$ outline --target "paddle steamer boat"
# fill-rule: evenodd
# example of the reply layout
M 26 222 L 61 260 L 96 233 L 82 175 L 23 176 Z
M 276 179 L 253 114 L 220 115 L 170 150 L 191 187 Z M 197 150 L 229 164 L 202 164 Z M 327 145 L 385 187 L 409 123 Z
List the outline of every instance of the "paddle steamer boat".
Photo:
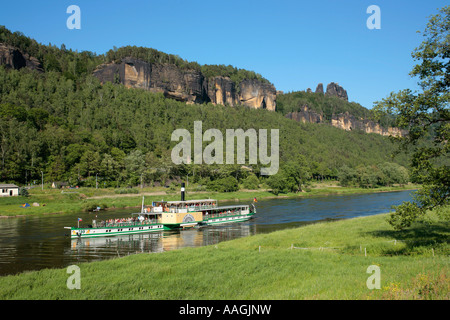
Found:
M 132 214 L 132 217 L 119 219 L 113 219 L 102 221 L 93 220 L 91 225 L 80 227 L 79 223 L 82 219 L 78 219 L 78 223 L 77 227 L 65 227 L 65 229 L 69 229 L 71 238 L 78 238 L 109 236 L 117 235 L 180 229 L 226 223 L 239 222 L 251 219 L 257 213 L 254 204 L 248 205 L 218 206 L 217 200 L 210 199 L 194 200 L 185 200 L 185 196 L 184 183 L 182 183 L 181 194 L 181 201 L 159 201 L 153 202 L 151 206 L 144 206 L 144 197 L 142 203 L 141 212 Z

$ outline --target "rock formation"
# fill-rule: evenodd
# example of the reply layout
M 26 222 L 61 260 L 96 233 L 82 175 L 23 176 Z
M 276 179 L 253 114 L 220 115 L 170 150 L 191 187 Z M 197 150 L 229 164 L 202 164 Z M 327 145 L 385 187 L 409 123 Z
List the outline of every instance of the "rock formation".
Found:
M 234 83 L 229 77 L 218 76 L 207 78 L 199 71 L 186 69 L 181 69 L 174 65 L 170 64 L 151 64 L 144 61 L 132 58 L 123 58 L 120 64 L 110 63 L 101 65 L 94 71 L 94 75 L 103 83 L 109 81 L 115 83 L 121 83 L 128 87 L 140 88 L 155 92 L 162 92 L 165 96 L 189 103 L 201 103 L 210 102 L 214 104 L 219 104 L 235 106 L 239 104 L 254 108 L 262 108 L 275 111 L 276 105 L 276 90 L 274 86 L 270 84 L 260 82 L 255 79 L 246 79 L 238 84 Z
M 358 119 L 352 115 L 347 112 L 332 116 L 331 123 L 332 126 L 348 131 L 355 130 L 361 130 L 367 133 L 374 133 L 379 134 L 385 136 L 399 136 L 401 137 L 406 135 L 408 131 L 393 127 L 384 128 L 377 123 L 371 120 L 367 119 Z
M 300 111 L 294 112 L 290 112 L 285 116 L 288 118 L 296 121 L 306 123 L 304 122 L 315 123 L 322 123 L 323 121 L 323 115 L 308 109 L 309 108 L 305 105 L 306 106 L 302 106 Z
M 332 82 L 327 85 L 326 93 L 324 94 L 331 96 L 335 96 L 344 100 L 348 101 L 348 98 L 347 91 L 343 89 L 344 88 L 340 86 L 336 83 Z
M 37 59 L 33 57 L 31 57 L 27 54 L 23 54 L 20 50 L 14 47 L 0 43 L 0 65 L 4 65 L 8 68 L 16 69 L 17 70 L 22 68 L 27 67 L 34 70 L 43 71 L 43 69 L 41 65 Z
M 255 79 L 246 79 L 241 82 L 239 86 L 240 87 L 239 100 L 241 104 L 249 107 L 258 109 L 259 108 L 266 109 L 271 111 L 275 111 L 276 107 L 276 92 L 275 87 L 271 84 L 266 83 L 262 83 Z
M 285 117 L 299 122 L 322 123 L 327 123 L 337 128 L 348 131 L 356 130 L 360 130 L 366 133 L 373 133 L 385 136 L 398 136 L 402 137 L 407 134 L 407 130 L 403 130 L 395 127 L 384 128 L 374 121 L 367 119 L 359 119 L 347 112 L 334 115 L 332 115 L 331 121 L 326 121 L 323 116 L 323 115 L 311 110 L 310 111 L 306 105 L 302 107 L 300 111 L 288 113 Z
M 182 70 L 173 65 L 150 64 L 143 61 L 131 58 L 124 58 L 120 64 L 111 63 L 102 65 L 94 71 L 94 75 L 103 83 L 109 81 L 113 83 L 121 83 L 130 88 L 139 88 L 155 92 L 161 92 L 167 97 L 190 103 L 203 103 L 207 97 L 206 89 L 204 86 L 204 77 L 200 72 L 192 70 Z
M 238 104 L 238 96 L 236 90 L 234 82 L 228 77 L 217 76 L 209 78 L 207 84 L 208 92 L 207 92 L 209 100 L 214 104 L 229 105 L 233 106 Z
M 324 93 L 323 88 L 323 84 L 321 83 L 319 83 L 316 88 L 315 93 L 322 93 L 322 94 Z

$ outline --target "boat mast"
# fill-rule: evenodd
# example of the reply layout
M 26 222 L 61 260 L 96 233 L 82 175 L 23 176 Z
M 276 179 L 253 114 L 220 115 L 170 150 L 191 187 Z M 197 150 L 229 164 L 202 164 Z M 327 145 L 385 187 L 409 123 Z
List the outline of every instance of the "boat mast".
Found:
M 181 184 L 181 201 L 184 202 L 185 200 L 185 184 L 183 181 Z

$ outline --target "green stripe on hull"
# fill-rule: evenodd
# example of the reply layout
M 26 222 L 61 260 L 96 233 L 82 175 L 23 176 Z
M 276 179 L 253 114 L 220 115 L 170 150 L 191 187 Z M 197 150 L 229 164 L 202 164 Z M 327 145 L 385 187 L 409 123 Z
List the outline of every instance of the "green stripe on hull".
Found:
M 204 224 L 209 225 L 218 224 L 229 223 L 246 221 L 252 218 L 253 214 L 247 214 L 249 215 L 234 217 L 236 216 L 232 216 L 217 218 L 213 218 L 206 220 L 203 221 Z M 233 218 L 229 220 L 228 220 L 228 218 Z M 223 219 L 227 219 L 227 220 L 221 220 Z
M 112 228 L 107 230 L 111 230 L 111 232 L 101 232 L 95 233 L 96 229 L 76 228 L 72 228 L 71 231 L 71 238 L 79 238 L 77 237 L 85 238 L 100 237 L 111 236 L 129 234 L 141 233 L 154 232 L 166 230 L 165 229 L 163 225 L 157 225 L 161 227 L 149 229 L 126 230 L 120 231 L 116 231 L 113 229 L 126 229 L 124 228 Z M 76 234 L 73 234 L 73 231 L 77 232 L 78 231 L 87 231 L 87 230 L 91 231 L 88 233 L 84 232 L 80 236 Z M 138 227 L 133 227 L 133 229 L 136 228 L 140 228 Z M 128 229 L 131 227 L 125 227 Z M 91 233 L 92 230 L 93 231 L 94 230 L 95 231 Z M 107 228 L 103 228 L 101 229 L 105 229 Z

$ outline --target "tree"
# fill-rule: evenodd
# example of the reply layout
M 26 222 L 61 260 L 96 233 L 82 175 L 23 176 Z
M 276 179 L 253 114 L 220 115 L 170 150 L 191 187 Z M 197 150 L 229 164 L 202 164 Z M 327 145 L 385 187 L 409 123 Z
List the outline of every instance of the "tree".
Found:
M 284 168 L 281 168 L 278 172 L 277 174 L 269 176 L 266 181 L 267 185 L 272 189 L 271 192 L 276 195 L 280 193 L 287 193 L 292 189 L 290 188 L 295 188 L 296 184 L 294 179 L 287 174 L 284 170 Z
M 353 169 L 347 166 L 348 165 L 343 165 L 340 169 L 338 175 L 338 179 L 341 185 L 342 186 L 347 187 L 345 186 L 350 186 L 356 184 L 357 180 L 357 172 Z
M 80 160 L 79 168 L 82 176 L 89 177 L 92 175 L 94 176 L 100 171 L 100 167 L 101 159 L 99 152 L 95 152 L 91 150 L 87 150 L 82 156 Z
M 311 176 L 309 170 L 305 157 L 301 155 L 298 155 L 296 161 L 290 161 L 286 163 L 283 167 L 284 171 L 288 176 L 287 187 L 291 192 L 299 192 L 303 191 L 302 186 L 306 184 L 310 180 Z
M 112 181 L 116 180 L 119 172 L 119 165 L 115 159 L 109 154 L 104 154 L 100 166 L 100 173 L 104 180 Z
M 129 184 L 136 185 L 140 183 L 141 174 L 143 174 L 145 169 L 145 155 L 139 150 L 134 150 L 127 155 L 124 159 L 125 168 Z
M 272 193 L 276 194 L 280 193 L 297 192 L 302 192 L 302 186 L 306 184 L 311 178 L 308 167 L 306 163 L 305 158 L 301 155 L 299 155 L 296 161 L 289 161 L 279 169 L 278 173 L 269 177 L 266 182 L 268 186 L 272 189 Z
M 258 189 L 259 187 L 259 180 L 257 176 L 252 173 L 253 174 L 249 174 L 247 178 L 245 178 L 242 182 L 243 187 L 247 189 Z
M 419 62 L 409 74 L 413 77 L 418 77 L 421 92 L 417 93 L 408 89 L 392 94 L 388 98 L 376 103 L 374 110 L 379 114 L 386 113 L 395 116 L 395 125 L 407 129 L 409 133 L 406 137 L 398 138 L 403 148 L 411 151 L 412 179 L 423 184 L 422 188 L 416 193 L 412 202 L 406 202 L 396 207 L 396 211 L 392 213 L 389 222 L 394 228 L 399 230 L 410 226 L 412 222 L 430 210 L 436 209 L 449 204 L 450 186 L 450 159 L 449 155 L 450 123 L 449 98 L 450 76 L 450 6 L 445 6 L 438 14 L 431 16 L 423 34 L 425 39 L 417 49 L 412 53 L 412 57 Z
M 358 176 L 357 178 L 359 186 L 363 188 L 372 188 L 376 186 L 378 178 L 379 178 L 379 169 L 375 166 L 360 166 L 355 169 L 357 170 L 356 171 Z
M 218 192 L 230 192 L 237 191 L 239 190 L 238 183 L 237 179 L 231 176 L 227 177 L 221 178 L 210 182 L 208 185 L 208 189 Z

